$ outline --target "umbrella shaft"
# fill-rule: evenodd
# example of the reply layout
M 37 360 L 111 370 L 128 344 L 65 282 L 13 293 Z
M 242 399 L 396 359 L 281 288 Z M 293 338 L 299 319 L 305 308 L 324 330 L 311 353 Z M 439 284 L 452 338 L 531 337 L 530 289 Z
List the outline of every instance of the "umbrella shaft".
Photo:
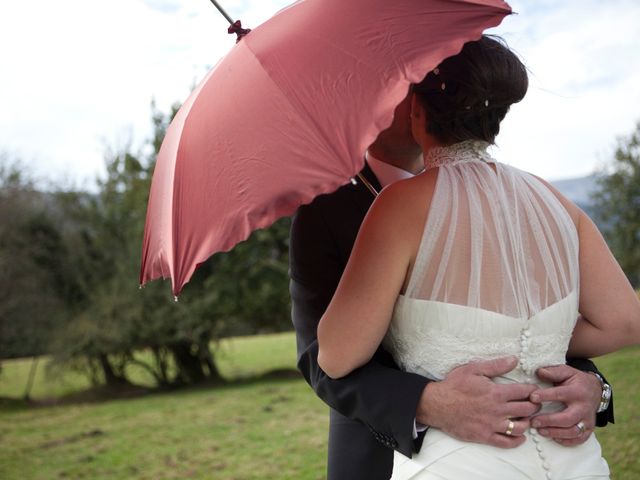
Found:
M 371 183 L 366 179 L 362 173 L 358 173 L 357 176 L 365 186 L 373 195 L 375 197 L 377 197 L 379 193 Z
M 227 20 L 229 23 L 233 25 L 234 23 L 234 21 L 219 4 L 217 1 L 213 0 L 211 0 L 212 3 Z

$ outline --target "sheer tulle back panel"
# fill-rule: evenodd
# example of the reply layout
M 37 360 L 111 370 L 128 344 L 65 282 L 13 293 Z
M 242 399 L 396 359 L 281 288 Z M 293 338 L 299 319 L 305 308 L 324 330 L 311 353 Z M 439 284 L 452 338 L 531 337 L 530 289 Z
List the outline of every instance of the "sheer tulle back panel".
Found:
M 406 293 L 409 297 L 475 307 L 519 318 L 529 318 L 549 306 L 561 300 L 579 287 L 578 240 L 575 226 L 565 209 L 548 187 L 531 175 L 512 167 L 494 163 L 496 171 L 485 161 L 464 161 L 440 166 L 435 190 L 420 247 Z

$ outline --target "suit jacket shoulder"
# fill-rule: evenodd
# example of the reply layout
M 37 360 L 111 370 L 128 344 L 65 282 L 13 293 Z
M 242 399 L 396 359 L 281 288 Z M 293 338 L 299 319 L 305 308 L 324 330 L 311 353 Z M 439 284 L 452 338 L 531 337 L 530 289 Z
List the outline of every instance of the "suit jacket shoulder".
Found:
M 331 193 L 318 196 L 310 204 L 301 206 L 295 215 L 292 226 L 292 241 L 300 240 L 311 244 L 315 251 L 319 249 L 332 257 L 341 265 L 343 270 L 348 260 L 360 226 L 374 199 L 373 195 L 358 178 L 355 183 L 349 182 Z M 361 173 L 376 189 L 380 189 L 379 182 L 369 167 L 366 164 Z M 295 255 L 297 262 L 291 262 L 291 272 L 293 276 L 297 276 L 297 263 L 299 256 Z M 320 247 L 320 239 L 325 247 Z

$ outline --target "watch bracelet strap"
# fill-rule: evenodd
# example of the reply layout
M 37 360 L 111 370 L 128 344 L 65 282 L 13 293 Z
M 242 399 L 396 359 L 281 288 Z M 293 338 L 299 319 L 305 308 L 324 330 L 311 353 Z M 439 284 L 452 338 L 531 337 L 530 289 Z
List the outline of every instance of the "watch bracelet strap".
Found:
M 601 413 L 607 410 L 609 406 L 611 398 L 611 388 L 598 373 L 594 372 L 590 372 L 599 380 L 602 388 L 601 400 L 596 413 Z

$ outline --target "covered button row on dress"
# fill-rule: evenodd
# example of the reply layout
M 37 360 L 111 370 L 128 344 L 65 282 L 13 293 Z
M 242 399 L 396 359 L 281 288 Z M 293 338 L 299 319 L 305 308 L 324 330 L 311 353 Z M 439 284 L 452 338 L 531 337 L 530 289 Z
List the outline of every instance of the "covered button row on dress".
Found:
M 531 332 L 528 325 L 524 325 L 526 326 L 521 330 L 520 339 L 521 353 L 519 363 L 520 368 L 529 376 L 533 376 L 534 372 L 534 365 L 527 361 L 530 344 Z M 541 461 L 547 480 L 552 480 L 552 475 L 550 470 L 550 466 L 545 456 L 539 435 L 535 428 L 530 428 L 529 430 L 533 441 L 534 441 L 537 453 Z
M 543 448 L 540 442 L 540 438 L 535 428 L 531 428 L 530 431 L 531 436 L 536 446 L 536 449 L 539 457 L 542 462 L 542 466 L 545 471 L 546 479 L 548 480 L 552 480 L 552 475 L 550 470 L 550 466 L 543 451 Z
M 529 376 L 533 375 L 533 369 L 531 364 L 527 361 L 527 357 L 529 349 L 531 333 L 529 329 L 529 326 L 525 326 L 522 330 L 520 336 L 521 356 L 520 354 L 519 364 L 520 368 Z

